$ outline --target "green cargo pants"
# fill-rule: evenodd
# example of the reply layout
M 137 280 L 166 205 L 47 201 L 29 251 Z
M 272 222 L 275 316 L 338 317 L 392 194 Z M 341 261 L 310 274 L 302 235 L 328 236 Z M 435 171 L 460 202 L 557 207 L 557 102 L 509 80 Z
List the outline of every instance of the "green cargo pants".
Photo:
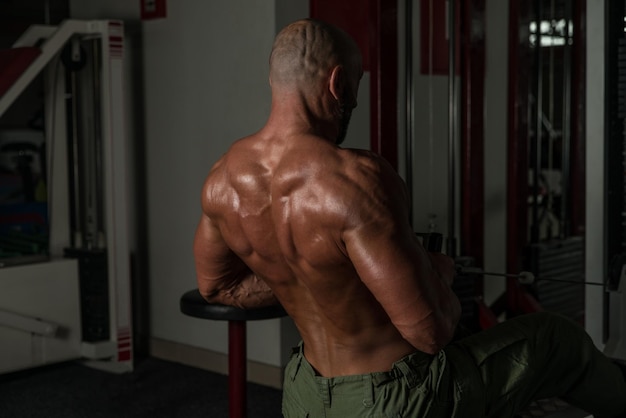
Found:
M 582 327 L 566 318 L 550 313 L 535 313 L 514 318 L 487 330 L 453 342 L 437 355 L 432 355 L 416 352 L 396 362 L 390 371 L 359 375 L 328 378 L 317 375 L 304 356 L 301 345 L 295 349 L 285 371 L 282 412 L 285 418 L 374 417 L 378 418 L 423 417 L 452 418 L 509 417 L 528 406 L 535 399 L 558 397 L 592 414 L 597 418 L 626 416 L 626 383 L 620 369 L 598 351 Z

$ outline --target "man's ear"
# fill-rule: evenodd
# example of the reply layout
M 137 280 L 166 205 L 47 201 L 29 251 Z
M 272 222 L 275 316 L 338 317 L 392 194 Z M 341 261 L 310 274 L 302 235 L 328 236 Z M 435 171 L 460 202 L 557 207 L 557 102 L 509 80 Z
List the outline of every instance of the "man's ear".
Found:
M 345 88 L 345 72 L 342 66 L 338 65 L 332 69 L 330 76 L 329 83 L 329 89 L 331 93 L 337 101 L 342 101 L 343 95 Z

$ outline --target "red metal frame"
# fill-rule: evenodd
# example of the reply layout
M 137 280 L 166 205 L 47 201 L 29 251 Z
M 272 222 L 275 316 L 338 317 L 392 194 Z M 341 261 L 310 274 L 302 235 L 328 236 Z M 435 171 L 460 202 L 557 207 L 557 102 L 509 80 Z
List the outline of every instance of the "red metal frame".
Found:
M 370 111 L 370 135 L 371 150 L 380 154 L 397 170 L 398 164 L 397 129 L 397 86 L 398 68 L 397 61 L 398 57 L 397 46 L 397 0 L 370 0 L 369 4 L 370 8 L 370 89 L 371 104 Z
M 485 75 L 485 36 L 484 29 L 480 31 L 475 29 L 482 25 L 472 25 L 474 19 L 481 19 L 484 23 L 485 9 L 485 0 L 465 0 L 461 5 L 462 18 L 461 27 L 461 135 L 461 201 L 462 205 L 461 216 L 461 254 L 473 257 L 478 265 L 482 265 L 484 256 L 484 97 Z
M 461 60 L 457 60 L 460 64 L 461 90 L 461 131 L 460 159 L 461 183 L 460 187 L 461 199 L 460 232 L 461 232 L 460 251 L 462 255 L 473 257 L 476 265 L 481 266 L 484 262 L 484 101 L 486 44 L 484 28 L 485 12 L 485 0 L 463 0 L 460 5 L 460 32 L 459 36 Z M 483 329 L 493 326 L 498 321 L 495 315 L 483 302 L 483 280 L 477 278 L 475 283 L 476 307 L 478 326 Z M 480 20 L 483 24 L 473 24 L 475 20 Z M 476 28 L 483 28 L 479 32 Z
M 447 8 L 447 2 L 435 0 L 420 0 L 420 70 L 422 74 L 444 75 L 448 75 L 449 71 L 449 42 L 447 36 L 447 27 L 448 23 Z M 456 3 L 455 21 L 456 27 L 455 73 L 460 75 L 461 67 L 461 43 L 462 35 L 467 35 L 458 29 L 461 24 L 461 8 L 467 5 L 466 0 L 462 1 L 466 4 Z
M 520 120 L 525 111 L 520 111 L 520 106 L 526 106 L 528 102 L 528 89 L 526 85 L 521 85 L 529 78 L 525 74 L 528 70 L 528 65 L 520 65 L 520 54 L 530 54 L 529 48 L 523 49 L 524 45 L 520 45 L 519 29 L 521 17 L 526 19 L 529 13 L 528 3 L 521 0 L 511 0 L 509 4 L 509 51 L 508 64 L 509 72 L 508 101 L 508 146 L 507 159 L 508 163 L 507 182 L 507 271 L 520 271 L 522 266 L 520 251 L 527 246 L 527 232 L 528 226 L 527 215 L 528 211 L 527 202 L 529 192 L 528 185 L 528 139 L 529 135 L 528 124 Z M 523 289 L 516 279 L 511 278 L 507 280 L 506 297 L 506 308 L 509 315 L 515 315 L 541 309 L 538 302 L 527 292 Z
M 228 360 L 229 382 L 229 418 L 245 418 L 247 415 L 247 366 L 246 321 L 236 321 L 232 320 L 228 322 Z
M 521 120 L 527 112 L 529 87 L 526 82 L 529 78 L 527 65 L 532 59 L 528 45 L 520 43 L 519 26 L 528 23 L 530 12 L 529 2 L 518 0 L 510 0 L 509 13 L 509 54 L 508 121 L 507 226 L 507 271 L 520 271 L 523 267 L 523 253 L 528 244 L 527 198 L 529 194 L 528 179 L 528 151 L 529 125 L 527 120 Z M 586 7 L 584 1 L 575 1 L 574 6 L 574 38 L 576 47 L 573 52 L 572 67 L 572 92 L 571 131 L 572 145 L 571 149 L 572 173 L 571 178 L 572 184 L 584 185 L 585 167 L 584 161 L 585 101 L 584 65 L 585 57 L 585 29 Z M 540 311 L 543 307 L 514 279 L 507 279 L 506 310 L 511 315 Z M 571 199 L 569 206 L 571 213 L 573 235 L 581 235 L 584 231 L 584 199 L 585 191 L 584 187 L 570 187 Z
M 572 52 L 572 102 L 571 117 L 573 122 L 571 128 L 571 165 L 572 171 L 571 180 L 577 187 L 570 188 L 571 199 L 570 203 L 571 225 L 571 235 L 584 235 L 585 225 L 585 197 L 586 193 L 585 180 L 585 152 L 586 142 L 585 138 L 586 122 L 586 96 L 585 92 L 586 86 L 586 15 L 586 1 L 574 1 L 574 43 L 575 47 Z

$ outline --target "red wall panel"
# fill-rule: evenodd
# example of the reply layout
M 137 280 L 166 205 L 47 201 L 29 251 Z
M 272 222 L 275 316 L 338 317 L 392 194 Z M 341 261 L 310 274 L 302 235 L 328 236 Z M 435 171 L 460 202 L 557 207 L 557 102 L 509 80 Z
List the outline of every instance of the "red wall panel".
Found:
M 431 74 L 448 75 L 449 53 L 448 28 L 449 17 L 448 16 L 447 1 L 433 0 L 421 0 L 420 5 L 420 70 L 422 74 Z M 460 32 L 460 19 L 461 13 L 460 6 L 460 2 L 456 1 L 456 7 L 455 20 L 456 26 L 455 35 L 457 47 L 455 51 L 455 73 L 460 73 Z
M 312 18 L 316 18 L 338 26 L 352 36 L 357 43 L 361 51 L 363 57 L 364 71 L 370 71 L 370 42 L 368 28 L 369 13 L 368 2 L 353 0 L 346 0 L 339 2 L 335 0 L 312 0 L 310 3 L 310 13 Z
M 397 0 L 344 0 L 340 2 L 328 0 L 310 0 L 310 13 L 311 17 L 332 23 L 343 29 L 354 38 L 362 52 L 364 70 L 370 72 L 370 138 L 371 150 L 380 154 L 396 168 L 398 159 L 397 150 L 397 79 L 398 75 L 397 34 Z

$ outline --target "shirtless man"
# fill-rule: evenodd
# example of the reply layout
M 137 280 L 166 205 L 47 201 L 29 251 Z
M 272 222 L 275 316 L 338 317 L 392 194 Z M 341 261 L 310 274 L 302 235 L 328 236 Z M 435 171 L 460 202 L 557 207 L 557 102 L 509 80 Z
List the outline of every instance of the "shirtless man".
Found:
M 409 225 L 409 201 L 404 183 L 389 164 L 372 152 L 339 148 L 355 105 L 362 69 L 360 52 L 352 39 L 336 27 L 309 19 L 297 21 L 283 29 L 275 40 L 270 59 L 271 113 L 263 129 L 237 141 L 210 171 L 202 190 L 202 216 L 195 235 L 194 248 L 199 289 L 205 300 L 247 308 L 281 303 L 297 326 L 303 342 L 296 350 L 285 372 L 283 413 L 286 417 L 439 416 L 507 416 L 539 394 L 551 395 L 536 388 L 510 406 L 501 393 L 488 400 L 484 384 L 504 385 L 487 375 L 499 367 L 489 360 L 490 369 L 477 366 L 478 357 L 501 359 L 496 353 L 520 340 L 520 331 L 501 332 L 478 354 L 467 347 L 450 344 L 460 315 L 460 303 L 450 287 L 456 270 L 452 258 L 426 252 Z M 605 365 L 610 381 L 626 389 L 620 372 Z M 626 409 L 624 401 L 606 414 Z M 516 388 L 515 382 L 499 390 Z M 578 368 L 580 357 L 572 359 Z

